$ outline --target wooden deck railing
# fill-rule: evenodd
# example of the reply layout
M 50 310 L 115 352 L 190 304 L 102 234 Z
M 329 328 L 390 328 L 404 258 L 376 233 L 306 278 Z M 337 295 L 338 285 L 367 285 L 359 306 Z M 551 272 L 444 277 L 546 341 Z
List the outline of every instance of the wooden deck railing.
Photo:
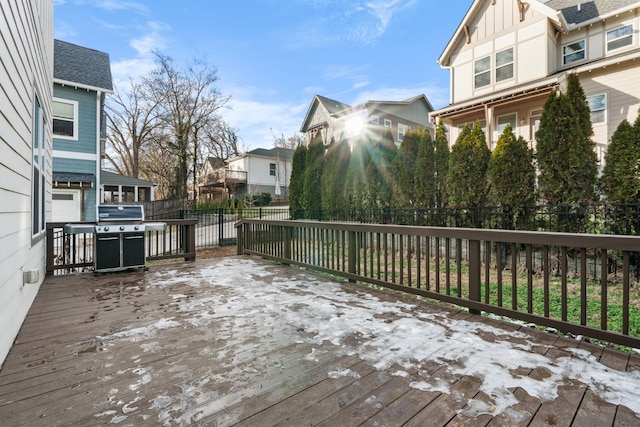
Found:
M 238 254 L 252 254 L 341 276 L 353 281 L 361 281 L 465 307 L 475 313 L 485 312 L 617 344 L 640 348 L 640 291 L 637 286 L 640 269 L 640 237 L 449 228 L 267 220 L 243 219 L 236 224 L 238 236 Z
M 66 223 L 47 223 L 47 231 L 46 275 L 67 274 L 94 270 L 93 249 L 94 233 L 70 234 L 64 232 L 63 228 Z M 195 227 L 198 220 L 165 220 L 167 227 L 165 231 L 149 231 L 145 233 L 146 243 L 146 260 L 150 261 L 177 258 L 182 258 L 187 261 L 195 260 L 196 255 L 195 238 Z M 88 222 L 85 224 L 96 224 Z

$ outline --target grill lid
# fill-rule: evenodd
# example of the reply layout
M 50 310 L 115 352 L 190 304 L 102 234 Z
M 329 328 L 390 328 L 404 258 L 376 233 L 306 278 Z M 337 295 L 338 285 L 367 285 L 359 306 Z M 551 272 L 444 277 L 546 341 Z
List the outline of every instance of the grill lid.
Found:
M 143 205 L 97 205 L 97 218 L 98 222 L 124 222 L 143 221 L 144 219 Z

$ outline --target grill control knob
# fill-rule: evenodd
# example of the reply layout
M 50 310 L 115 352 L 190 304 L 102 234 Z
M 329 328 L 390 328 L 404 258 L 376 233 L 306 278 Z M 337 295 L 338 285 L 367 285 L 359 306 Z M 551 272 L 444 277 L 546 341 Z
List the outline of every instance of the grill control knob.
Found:
M 105 232 L 109 231 L 109 227 L 107 226 L 105 226 L 104 229 Z
M 135 225 L 134 228 L 135 231 L 138 231 L 139 230 L 139 226 L 137 225 Z
M 121 226 L 119 227 L 120 231 L 124 231 L 125 229 L 125 227 L 123 226 Z

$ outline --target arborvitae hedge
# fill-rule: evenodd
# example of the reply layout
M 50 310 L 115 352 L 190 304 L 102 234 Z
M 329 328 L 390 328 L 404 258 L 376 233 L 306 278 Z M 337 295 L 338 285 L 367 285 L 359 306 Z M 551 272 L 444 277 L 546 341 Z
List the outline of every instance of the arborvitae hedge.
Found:
M 638 117 L 633 126 L 626 120 L 620 123 L 613 135 L 605 157 L 605 165 L 600 182 L 600 186 L 607 199 L 613 203 L 640 203 L 640 111 Z
M 597 159 L 591 138 L 592 132 L 589 108 L 577 76 L 570 74 L 567 94 L 551 93 L 544 106 L 539 129 L 536 134 L 538 167 L 540 171 L 539 180 L 539 188 L 547 203 L 557 205 L 587 203 L 595 199 L 595 187 L 597 176 Z
M 515 228 L 518 222 L 525 221 L 525 208 L 535 204 L 535 167 L 533 161 L 533 153 L 525 140 L 521 137 L 516 139 L 509 124 L 507 125 L 498 140 L 496 147 L 492 153 L 488 166 L 487 177 L 489 185 L 489 201 L 494 206 L 502 206 L 506 222 L 505 228 Z
M 486 143 L 486 139 L 478 121 L 476 121 L 472 130 L 466 125 L 452 148 L 449 165 L 447 186 L 450 203 L 455 207 L 472 209 L 485 206 L 487 193 L 486 174 L 491 153 Z
M 306 145 L 299 145 L 295 150 L 292 157 L 292 168 L 289 186 L 289 206 L 294 218 L 297 216 L 296 212 L 304 208 L 303 204 L 304 186 L 304 174 L 306 162 L 306 155 L 307 149 Z

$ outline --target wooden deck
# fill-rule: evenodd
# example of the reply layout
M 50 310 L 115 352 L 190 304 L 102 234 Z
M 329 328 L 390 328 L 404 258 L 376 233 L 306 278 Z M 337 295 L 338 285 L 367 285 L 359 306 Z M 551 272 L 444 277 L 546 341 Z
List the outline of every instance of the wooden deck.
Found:
M 353 284 L 337 283 L 304 271 L 246 257 L 233 257 L 151 267 L 150 271 L 121 273 L 95 277 L 88 274 L 47 278 L 0 373 L 0 424 L 4 426 L 124 425 L 375 426 L 500 426 L 513 425 L 640 426 L 638 403 L 629 401 L 640 392 L 640 357 L 515 325 L 425 303 L 412 297 Z M 504 391 L 496 387 L 496 379 L 503 383 Z

